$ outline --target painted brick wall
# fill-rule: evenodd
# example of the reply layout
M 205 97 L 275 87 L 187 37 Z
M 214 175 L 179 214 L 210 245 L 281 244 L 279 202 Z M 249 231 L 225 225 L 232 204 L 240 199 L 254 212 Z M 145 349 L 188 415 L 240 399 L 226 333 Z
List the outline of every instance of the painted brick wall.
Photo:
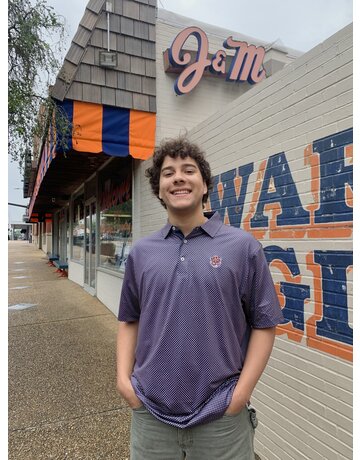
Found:
M 260 420 L 256 438 L 256 450 L 262 460 L 315 459 L 340 460 L 352 458 L 352 161 L 352 26 L 348 26 L 236 100 L 224 107 L 194 128 L 189 135 L 205 149 L 213 171 L 215 186 L 208 203 L 208 209 L 218 210 L 226 223 L 248 230 L 263 243 L 286 320 L 278 327 L 275 347 L 267 369 L 257 386 L 253 398 Z M 141 197 L 147 200 L 141 211 L 141 227 L 144 234 L 159 228 L 165 215 L 157 201 L 150 196 L 146 179 L 142 179 Z
M 191 131 L 191 137 L 204 147 L 213 169 L 215 186 L 207 207 L 220 212 L 226 223 L 246 229 L 262 242 L 271 269 L 285 317 L 285 323 L 277 328 L 276 345 L 267 369 L 256 389 L 253 401 L 259 412 L 260 423 L 256 439 L 256 450 L 262 459 L 352 459 L 352 162 L 352 28 L 350 25 L 255 88 Z

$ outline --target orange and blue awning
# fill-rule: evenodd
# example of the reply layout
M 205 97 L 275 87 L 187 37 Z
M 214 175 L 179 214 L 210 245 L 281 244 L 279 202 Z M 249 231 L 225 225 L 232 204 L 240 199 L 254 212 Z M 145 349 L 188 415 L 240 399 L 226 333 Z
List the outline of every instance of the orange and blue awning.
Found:
M 130 155 L 134 158 L 145 160 L 153 155 L 155 144 L 155 135 L 156 115 L 152 113 L 78 101 L 65 100 L 58 103 L 59 108 L 64 112 L 72 127 L 71 134 L 66 141 L 64 150 L 64 140 L 59 138 L 56 143 L 56 150 L 74 151 L 93 153 L 104 153 L 109 155 L 122 157 Z
M 50 123 L 48 134 L 43 146 L 34 189 L 29 206 L 29 215 L 32 216 L 32 211 L 43 179 L 52 161 L 58 153 L 64 153 L 72 151 L 96 154 L 104 153 L 110 156 L 125 157 L 129 155 L 136 159 L 146 160 L 153 155 L 155 146 L 156 113 L 152 113 L 129 109 L 65 99 L 63 102 L 56 102 L 63 116 L 54 116 Z M 61 127 L 65 123 L 70 128 L 67 135 Z

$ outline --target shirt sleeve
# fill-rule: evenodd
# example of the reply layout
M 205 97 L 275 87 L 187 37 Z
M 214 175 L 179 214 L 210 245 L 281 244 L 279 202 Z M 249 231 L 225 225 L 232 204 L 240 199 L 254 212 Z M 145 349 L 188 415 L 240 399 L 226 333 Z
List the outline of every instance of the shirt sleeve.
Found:
M 246 305 L 249 311 L 249 321 L 252 328 L 266 328 L 273 327 L 280 323 L 284 320 L 282 312 L 275 289 L 273 280 L 266 259 L 263 249 L 260 243 L 252 257 L 250 262 L 249 285 L 248 305 Z
M 119 321 L 130 322 L 134 322 L 139 320 L 140 314 L 140 308 L 138 290 L 135 272 L 135 268 L 134 257 L 131 251 L 127 259 L 121 294 L 119 307 L 118 318 Z

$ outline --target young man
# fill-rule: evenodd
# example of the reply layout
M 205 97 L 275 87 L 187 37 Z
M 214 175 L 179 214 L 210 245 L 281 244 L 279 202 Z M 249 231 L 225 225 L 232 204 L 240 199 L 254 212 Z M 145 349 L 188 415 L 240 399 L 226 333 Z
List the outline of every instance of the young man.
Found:
M 276 325 L 283 319 L 272 280 L 261 245 L 249 234 L 240 229 L 224 225 L 218 213 L 204 213 L 203 209 L 211 184 L 211 173 L 209 165 L 199 147 L 183 138 L 164 142 L 155 152 L 152 166 L 146 171 L 153 191 L 167 211 L 169 221 L 161 230 L 136 242 L 128 256 L 119 309 L 118 358 L 117 386 L 119 391 L 133 410 L 131 433 L 131 460 L 216 460 L 254 460 L 253 437 L 256 423 L 254 410 L 248 404 L 251 394 L 266 365 L 273 346 Z

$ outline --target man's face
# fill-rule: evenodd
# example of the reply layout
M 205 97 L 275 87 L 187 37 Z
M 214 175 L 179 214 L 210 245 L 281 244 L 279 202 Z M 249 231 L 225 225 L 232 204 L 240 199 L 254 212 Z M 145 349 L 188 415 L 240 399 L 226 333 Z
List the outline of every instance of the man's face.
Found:
M 189 157 L 182 159 L 181 157 L 173 158 L 166 156 L 162 165 L 160 176 L 159 191 L 159 198 L 163 200 L 169 213 L 199 212 L 199 209 L 202 213 L 202 203 L 203 195 L 207 193 L 207 186 L 203 179 L 196 161 Z

